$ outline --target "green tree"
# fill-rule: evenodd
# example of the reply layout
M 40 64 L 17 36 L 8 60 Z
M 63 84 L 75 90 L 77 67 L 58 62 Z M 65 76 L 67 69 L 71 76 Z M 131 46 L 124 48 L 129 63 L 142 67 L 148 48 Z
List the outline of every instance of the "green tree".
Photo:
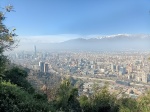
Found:
M 30 93 L 34 93 L 35 90 L 34 89 L 31 85 L 27 80 L 26 78 L 28 75 L 26 71 L 18 67 L 12 67 L 14 68 L 5 71 L 4 74 L 3 79 L 7 81 L 9 81 L 13 84 L 15 84 L 25 90 L 29 92 Z
M 7 56 L 3 55 L 3 52 L 1 48 L 0 50 L 0 77 L 4 76 L 3 72 L 5 71 L 6 66 L 9 61 L 7 58 Z
M 9 5 L 4 8 L 3 9 L 5 10 L 1 10 L 0 13 L 0 49 L 3 50 L 12 50 L 15 46 L 16 48 L 16 44 L 14 47 L 15 37 L 17 36 L 14 31 L 17 29 L 10 29 L 5 26 L 4 23 L 3 23 L 6 18 L 5 15 L 8 11 L 9 12 L 13 11 L 13 6 L 11 5 Z
M 84 95 L 82 96 L 80 96 L 79 99 L 80 105 L 82 109 L 83 112 L 88 112 L 92 110 L 90 99 L 86 96 Z
M 75 111 L 80 112 L 81 110 L 79 102 L 77 98 L 78 96 L 78 89 L 74 88 L 71 84 L 69 80 L 64 80 L 60 86 L 57 93 L 56 100 L 56 105 L 57 109 L 59 109 L 65 111 Z
M 0 11 L 0 78 L 3 74 L 4 69 L 5 70 L 6 65 L 8 61 L 7 57 L 3 55 L 3 52 L 7 50 L 11 50 L 16 47 L 16 45 L 18 44 L 13 44 L 16 42 L 17 43 L 17 39 L 16 41 L 15 38 L 17 35 L 15 34 L 15 30 L 17 29 L 11 29 L 7 28 L 4 24 L 4 20 L 7 18 L 5 16 L 7 12 L 9 12 L 13 10 L 13 6 L 9 5 L 4 8 L 1 8 Z
M 117 100 L 115 95 L 109 93 L 107 86 L 105 86 L 96 93 L 92 96 L 91 101 L 92 111 L 95 112 L 117 112 L 118 110 Z
M 150 91 L 149 91 L 145 93 L 146 94 L 138 98 L 138 108 L 140 111 L 141 112 L 150 112 Z
M 6 82 L 4 81 L 0 83 L 0 112 L 44 112 L 55 111 L 55 109 L 51 106 L 46 101 L 42 99 L 41 96 L 34 95 L 30 94 L 27 92 L 23 90 L 19 87 L 10 83 L 11 82 Z M 39 97 L 41 98 L 37 98 L 38 97 Z
M 138 112 L 139 109 L 138 108 L 137 104 L 138 104 L 136 100 L 137 99 L 127 98 L 122 98 L 118 100 L 119 108 L 119 112 Z

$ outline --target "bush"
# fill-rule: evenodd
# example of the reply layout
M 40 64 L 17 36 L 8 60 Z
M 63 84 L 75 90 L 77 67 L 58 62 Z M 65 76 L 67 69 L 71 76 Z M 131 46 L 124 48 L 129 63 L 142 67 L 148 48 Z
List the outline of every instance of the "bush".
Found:
M 43 100 L 34 98 L 33 95 L 32 95 L 16 86 L 17 85 L 14 85 L 9 82 L 1 82 L 0 87 L 1 88 L 0 91 L 0 112 L 48 112 L 53 109 L 51 107 L 46 101 Z
M 18 67 L 14 67 L 14 68 L 8 70 L 4 72 L 4 74 L 3 79 L 7 81 L 9 81 L 13 84 L 15 84 L 25 90 L 29 92 L 30 93 L 34 93 L 35 90 L 34 89 L 31 85 L 26 79 L 26 78 L 28 75 L 26 71 Z

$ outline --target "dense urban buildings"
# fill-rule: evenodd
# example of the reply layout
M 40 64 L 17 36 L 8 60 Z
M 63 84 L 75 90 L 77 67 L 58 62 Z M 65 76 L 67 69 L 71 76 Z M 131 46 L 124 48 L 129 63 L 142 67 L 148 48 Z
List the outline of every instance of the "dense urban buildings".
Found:
M 95 83 L 97 83 L 99 87 L 103 86 L 105 82 L 109 82 L 109 88 L 110 92 L 113 92 L 120 93 L 120 95 L 126 94 L 132 97 L 136 97 L 139 95 L 144 94 L 144 93 L 150 86 L 150 61 L 148 61 L 149 52 L 128 52 L 130 51 L 122 52 L 70 52 L 66 51 L 58 52 L 37 52 L 35 46 L 35 51 L 34 53 L 30 52 L 20 52 L 15 54 L 11 54 L 10 57 L 13 61 L 13 62 L 28 68 L 45 73 L 54 73 L 61 76 L 70 76 L 76 79 L 82 79 L 84 82 L 82 88 L 79 92 L 80 94 L 84 94 L 88 95 L 92 92 L 92 88 Z M 35 56 L 36 53 L 36 58 Z

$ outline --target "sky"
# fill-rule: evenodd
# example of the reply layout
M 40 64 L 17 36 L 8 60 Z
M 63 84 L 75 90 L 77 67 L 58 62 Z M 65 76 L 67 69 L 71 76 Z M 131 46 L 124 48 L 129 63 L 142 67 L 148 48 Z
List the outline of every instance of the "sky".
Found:
M 5 23 L 10 29 L 14 27 L 18 30 L 16 32 L 24 43 L 26 40 L 30 41 L 39 41 L 46 42 L 44 41 L 51 42 L 59 42 L 71 39 L 78 38 L 84 38 L 92 36 L 103 35 L 126 34 L 150 34 L 150 0 L 0 0 L 0 7 L 4 7 L 9 4 L 14 5 L 15 12 L 7 13 Z

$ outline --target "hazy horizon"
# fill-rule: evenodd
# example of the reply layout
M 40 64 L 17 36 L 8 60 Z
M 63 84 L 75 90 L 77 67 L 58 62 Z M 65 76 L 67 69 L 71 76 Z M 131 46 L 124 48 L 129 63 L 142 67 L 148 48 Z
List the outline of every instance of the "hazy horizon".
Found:
M 72 47 L 73 51 L 75 49 L 80 49 L 80 48 L 85 50 L 85 49 L 89 50 L 94 49 L 92 50 L 96 50 L 100 49 L 98 47 L 102 48 L 107 47 L 104 45 L 106 45 L 117 50 L 120 50 L 120 48 L 128 50 L 130 49 L 134 49 L 139 50 L 144 48 L 145 50 L 145 47 L 148 51 L 150 47 L 149 45 L 150 41 L 150 34 L 125 34 L 107 35 L 88 35 L 84 36 L 78 35 L 69 35 L 64 34 L 60 35 L 40 36 L 24 37 L 21 38 L 19 36 L 18 39 L 20 39 L 18 48 L 15 49 L 15 51 L 26 50 L 24 51 L 28 50 L 32 51 L 33 50 L 33 46 L 37 46 L 38 50 L 49 50 L 54 49 L 58 50 L 63 49 L 67 49 L 71 50 Z M 54 39 L 53 41 L 52 37 L 56 37 Z M 121 45 L 125 44 L 124 45 L 124 46 Z M 104 49 L 107 50 L 109 49 Z

